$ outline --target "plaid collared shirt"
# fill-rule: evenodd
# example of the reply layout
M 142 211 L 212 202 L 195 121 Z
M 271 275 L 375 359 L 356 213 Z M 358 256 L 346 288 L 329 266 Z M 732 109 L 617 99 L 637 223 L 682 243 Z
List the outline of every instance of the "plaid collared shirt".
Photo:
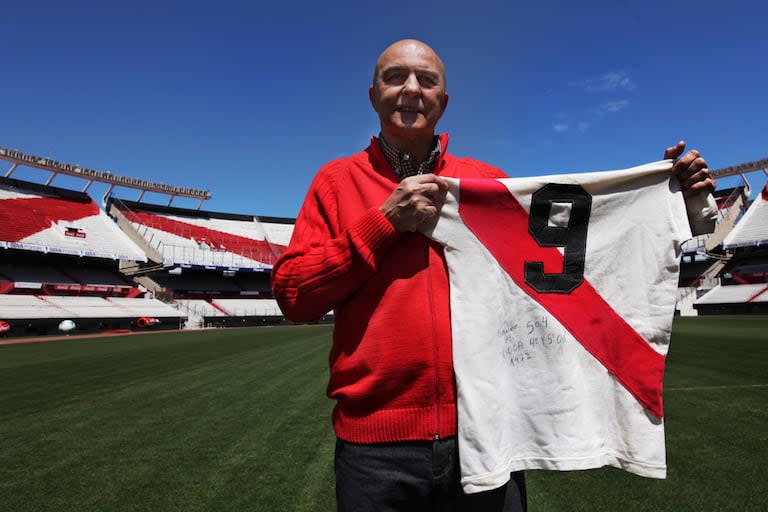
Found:
M 401 151 L 387 142 L 380 134 L 378 138 L 381 148 L 388 162 L 391 166 L 396 174 L 402 179 L 412 176 L 421 174 L 432 173 L 441 153 L 441 145 L 438 137 L 434 136 L 434 147 L 428 158 L 416 169 L 412 155 Z

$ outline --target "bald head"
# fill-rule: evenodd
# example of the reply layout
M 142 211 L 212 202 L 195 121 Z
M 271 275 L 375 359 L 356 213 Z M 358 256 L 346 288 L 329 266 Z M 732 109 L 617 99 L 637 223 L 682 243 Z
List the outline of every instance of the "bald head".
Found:
M 381 132 L 385 139 L 402 151 L 417 154 L 431 148 L 436 125 L 448 103 L 448 96 L 445 91 L 445 73 L 443 63 L 431 47 L 420 41 L 408 39 L 398 41 L 387 48 L 377 60 L 372 85 L 369 89 L 369 96 L 371 103 L 381 122 Z
M 404 54 L 418 56 L 433 62 L 436 70 L 441 74 L 441 82 L 445 88 L 445 70 L 443 62 L 434 50 L 430 46 L 423 42 L 415 39 L 403 39 L 395 42 L 385 49 L 379 57 L 376 62 L 373 75 L 372 85 L 376 85 L 377 78 L 380 74 L 383 66 Z

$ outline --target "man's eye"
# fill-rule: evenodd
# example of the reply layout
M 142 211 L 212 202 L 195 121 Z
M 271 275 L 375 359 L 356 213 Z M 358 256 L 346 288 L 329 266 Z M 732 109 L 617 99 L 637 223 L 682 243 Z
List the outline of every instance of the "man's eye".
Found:
M 407 73 L 392 73 L 384 76 L 383 79 L 385 83 L 394 84 L 404 83 L 407 78 Z
M 421 86 L 426 87 L 434 87 L 437 83 L 434 77 L 428 76 L 420 76 L 419 78 L 419 82 Z

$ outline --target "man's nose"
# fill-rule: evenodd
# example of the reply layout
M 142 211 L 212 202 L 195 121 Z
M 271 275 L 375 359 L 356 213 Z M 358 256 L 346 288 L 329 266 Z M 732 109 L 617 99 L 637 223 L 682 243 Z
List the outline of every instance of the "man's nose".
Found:
M 415 73 L 410 73 L 407 78 L 403 85 L 403 93 L 410 95 L 415 95 L 419 93 L 420 89 L 419 83 Z

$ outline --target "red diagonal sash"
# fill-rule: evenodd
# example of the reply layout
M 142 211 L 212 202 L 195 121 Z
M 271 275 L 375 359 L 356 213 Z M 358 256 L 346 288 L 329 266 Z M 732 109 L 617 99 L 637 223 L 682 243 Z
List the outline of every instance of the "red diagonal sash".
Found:
M 564 257 L 557 248 L 540 246 L 528 232 L 529 215 L 504 185 L 497 180 L 463 179 L 460 183 L 460 215 L 464 223 L 478 238 L 517 285 L 551 314 L 656 418 L 663 418 L 662 389 L 664 366 L 664 357 L 655 351 L 599 294 L 586 280 L 570 293 L 540 293 L 524 282 L 525 261 L 542 261 L 546 272 L 552 273 L 562 271 Z

